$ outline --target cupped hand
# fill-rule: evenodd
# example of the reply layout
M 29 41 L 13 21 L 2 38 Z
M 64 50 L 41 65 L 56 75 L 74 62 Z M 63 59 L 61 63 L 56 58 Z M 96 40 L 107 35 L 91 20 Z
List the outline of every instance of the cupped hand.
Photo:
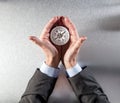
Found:
M 68 43 L 66 45 L 62 46 L 62 61 L 66 68 L 66 69 L 71 68 L 77 63 L 77 58 L 80 48 L 85 40 L 88 38 L 84 36 L 80 37 L 79 36 L 76 28 L 69 18 L 68 17 L 64 17 L 64 19 L 62 19 L 62 21 L 64 25 L 69 31 L 70 35 L 70 39 Z
M 40 34 L 40 38 L 39 38 L 35 36 L 30 36 L 30 40 L 31 40 L 37 44 L 40 48 L 42 48 L 43 51 L 46 57 L 46 61 L 45 59 L 46 64 L 52 67 L 53 67 L 57 68 L 60 61 L 61 53 L 61 47 L 54 45 L 50 42 L 49 35 L 50 35 L 50 31 L 53 27 L 55 23 L 59 20 L 60 17 L 53 17 L 47 24 L 44 28 L 41 35 Z

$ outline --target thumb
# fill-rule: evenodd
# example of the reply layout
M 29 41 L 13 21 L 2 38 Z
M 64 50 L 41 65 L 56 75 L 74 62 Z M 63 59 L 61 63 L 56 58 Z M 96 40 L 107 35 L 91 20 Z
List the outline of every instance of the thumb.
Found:
M 41 47 L 43 43 L 41 41 L 38 37 L 34 36 L 30 36 L 29 39 L 34 42 Z
M 79 39 L 81 43 L 82 44 L 86 39 L 87 41 L 87 37 L 85 36 L 80 37 Z
M 78 51 L 82 44 L 87 38 L 88 37 L 83 36 L 81 37 L 77 40 L 77 41 L 74 46 L 74 50 L 77 51 Z

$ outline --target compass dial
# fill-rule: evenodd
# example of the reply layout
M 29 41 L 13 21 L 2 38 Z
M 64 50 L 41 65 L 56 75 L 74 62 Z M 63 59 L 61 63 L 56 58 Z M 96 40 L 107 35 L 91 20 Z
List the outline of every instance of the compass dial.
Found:
M 69 33 L 67 29 L 65 27 L 61 26 L 58 26 L 52 29 L 50 34 L 50 38 L 53 43 L 57 45 L 65 45 L 69 40 Z

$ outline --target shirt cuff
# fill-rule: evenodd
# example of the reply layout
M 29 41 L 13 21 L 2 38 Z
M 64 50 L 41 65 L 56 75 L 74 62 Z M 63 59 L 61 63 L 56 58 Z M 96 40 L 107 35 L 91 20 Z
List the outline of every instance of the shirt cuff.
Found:
M 78 63 L 76 65 L 71 68 L 67 69 L 66 72 L 68 76 L 68 77 L 72 77 L 76 75 L 77 74 L 82 71 L 82 69 Z
M 58 77 L 59 73 L 59 69 L 52 67 L 48 66 L 44 61 L 40 69 L 41 72 L 51 77 L 56 77 L 54 78 Z

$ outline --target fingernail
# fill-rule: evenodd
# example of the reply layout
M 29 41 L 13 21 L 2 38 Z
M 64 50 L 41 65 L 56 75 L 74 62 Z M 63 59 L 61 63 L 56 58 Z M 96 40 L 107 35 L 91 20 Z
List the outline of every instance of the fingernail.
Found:
M 30 40 L 35 40 L 36 39 L 33 35 L 32 37 L 31 35 Z
M 85 37 L 85 40 L 87 40 L 87 37 Z
M 68 17 L 65 17 L 65 21 L 67 21 Z
M 32 38 L 32 36 L 29 36 L 30 41 Z
M 82 38 L 86 40 L 88 38 L 86 36 L 82 36 Z
M 56 21 L 57 17 L 57 16 L 55 16 L 54 18 Z

